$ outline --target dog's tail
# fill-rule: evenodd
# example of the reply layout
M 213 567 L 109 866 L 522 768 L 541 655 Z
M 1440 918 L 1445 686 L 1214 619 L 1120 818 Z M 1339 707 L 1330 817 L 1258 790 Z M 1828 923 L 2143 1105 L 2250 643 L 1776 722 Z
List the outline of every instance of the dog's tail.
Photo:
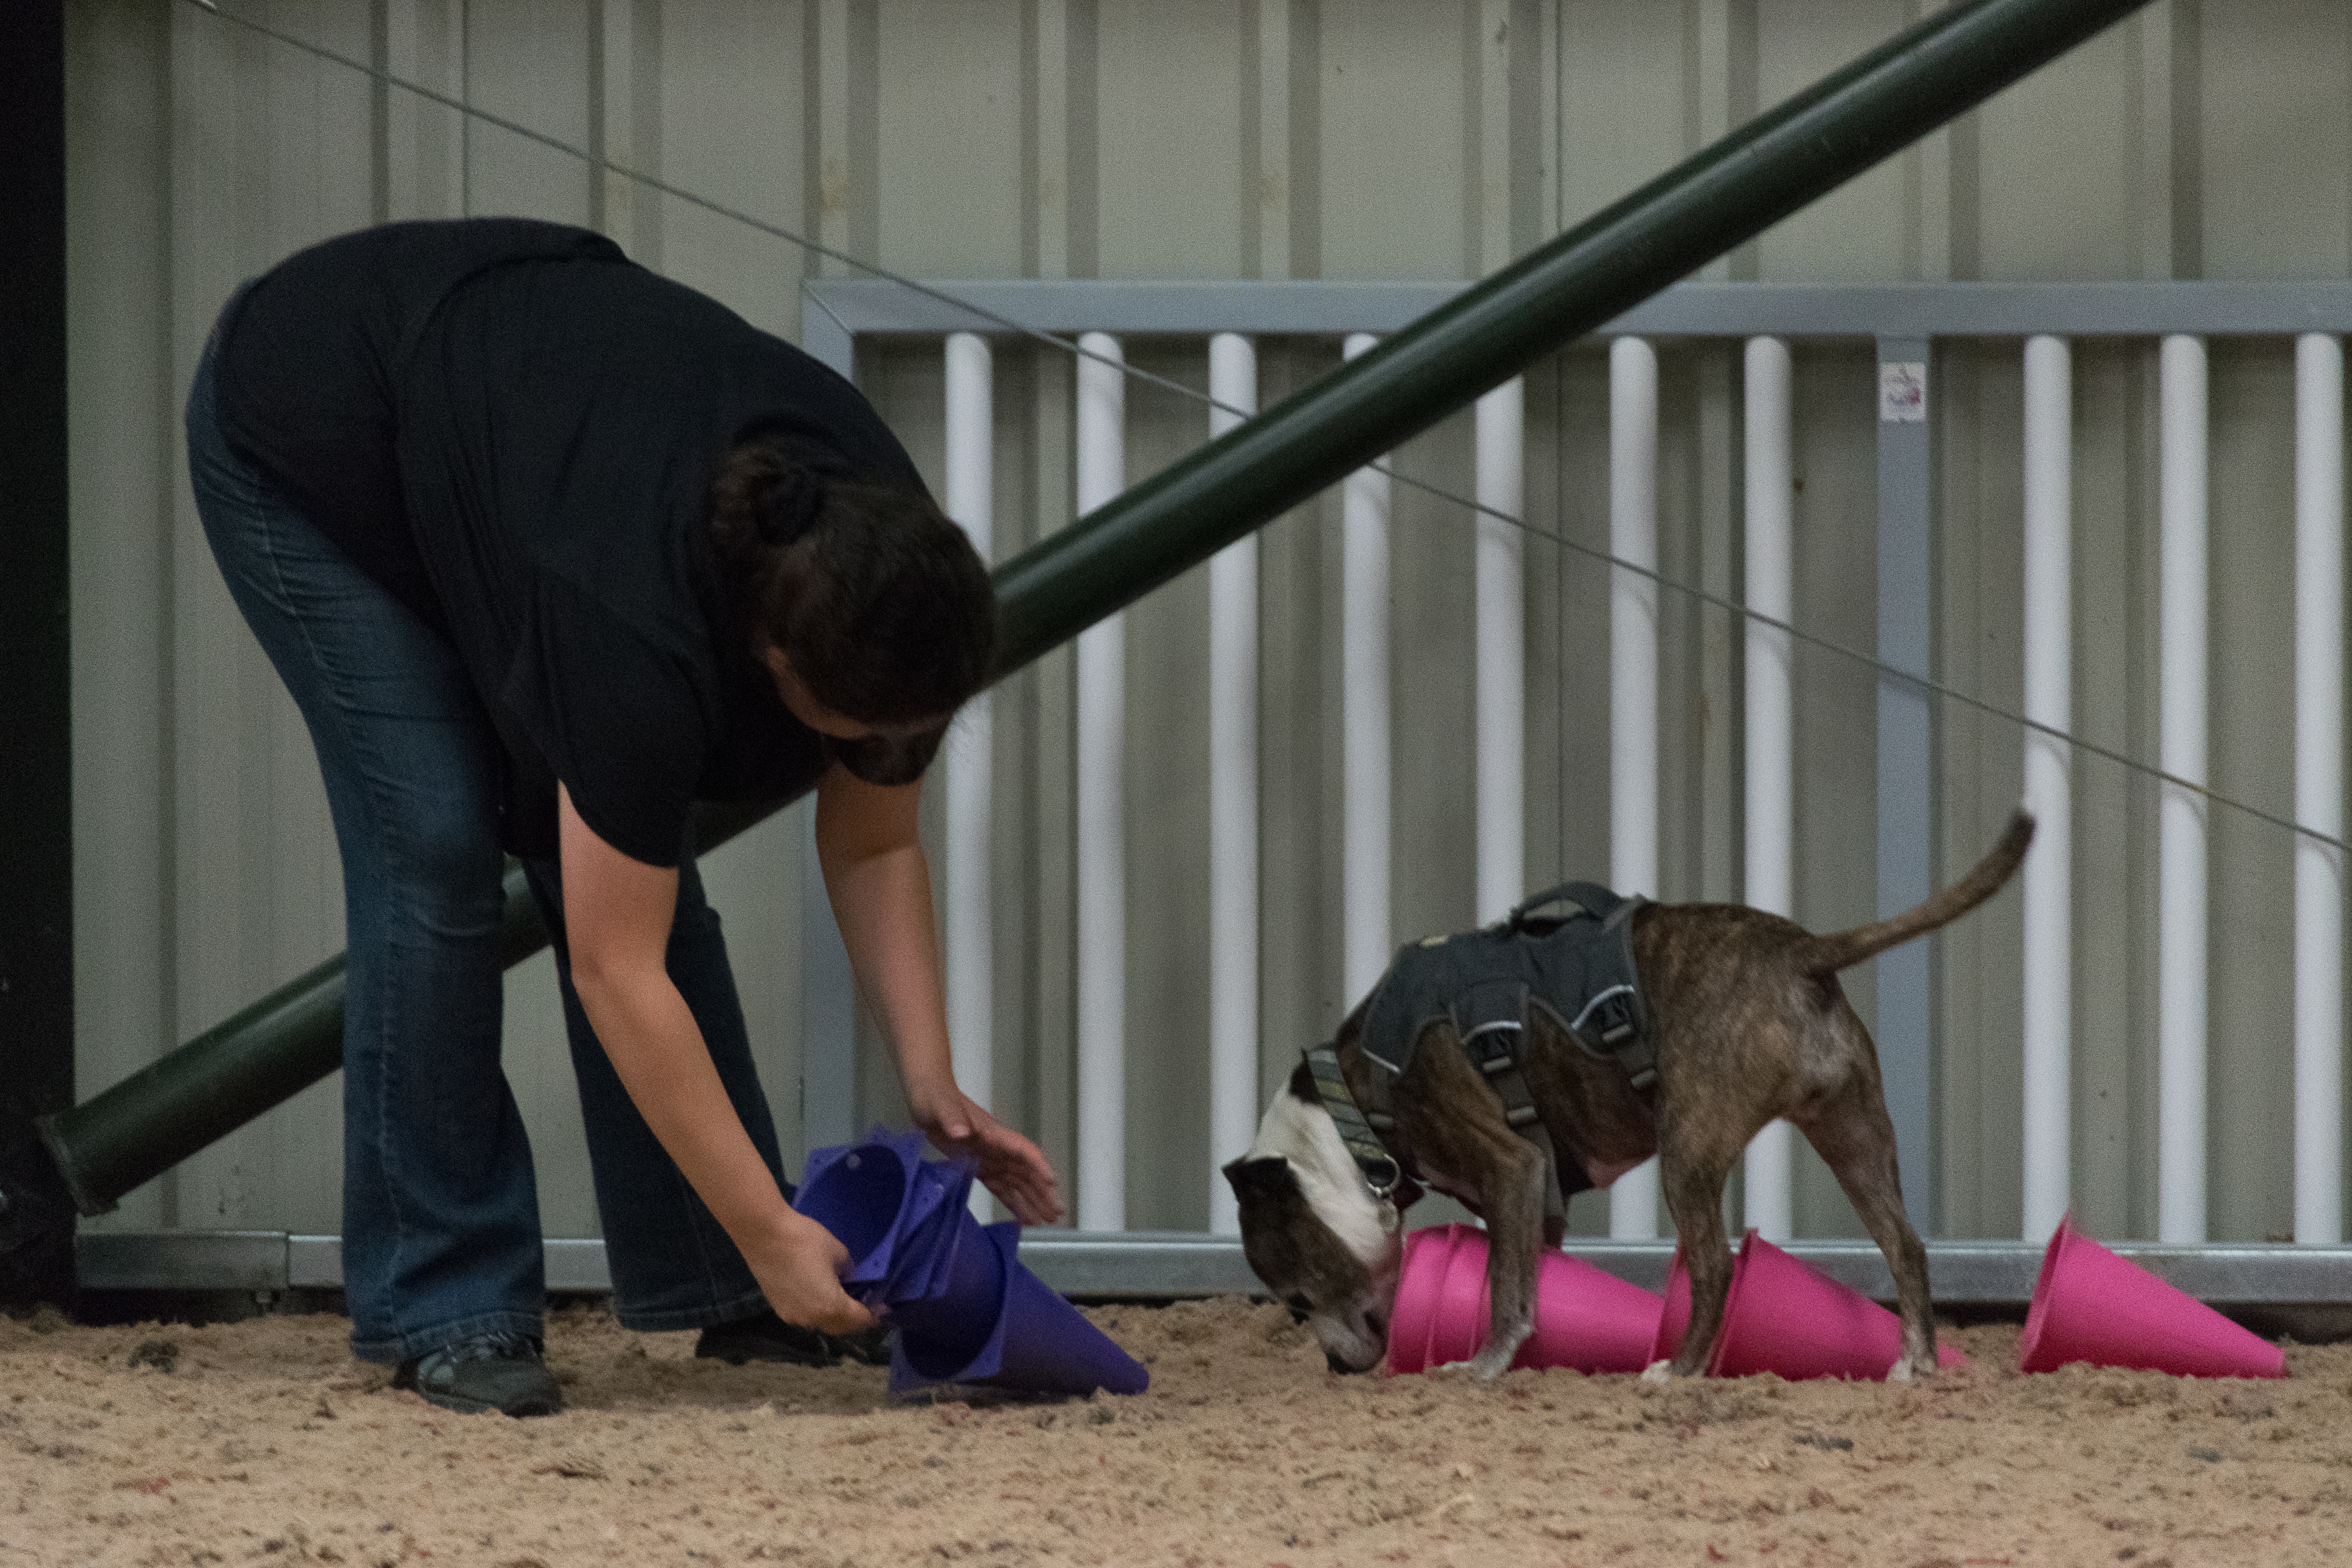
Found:
M 1964 878 L 1907 911 L 1868 925 L 1838 933 L 1811 936 L 1795 952 L 1796 962 L 1805 973 L 1823 974 L 1846 968 L 1954 921 L 1989 899 L 2009 880 L 2021 863 L 2034 835 L 2035 819 L 2021 807 L 2015 813 L 1999 842 Z

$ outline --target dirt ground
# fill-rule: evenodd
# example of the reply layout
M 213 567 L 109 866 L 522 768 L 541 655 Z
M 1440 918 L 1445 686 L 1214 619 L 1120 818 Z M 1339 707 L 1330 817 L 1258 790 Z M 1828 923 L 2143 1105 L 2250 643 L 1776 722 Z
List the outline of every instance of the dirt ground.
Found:
M 888 1407 L 877 1369 L 732 1368 L 691 1359 L 692 1335 L 634 1335 L 592 1307 L 560 1312 L 548 1348 L 571 1405 L 562 1416 L 522 1422 L 436 1411 L 348 1355 L 340 1317 L 277 1317 L 223 1326 L 91 1328 L 0 1320 L 0 1565 L 408 1563 L 552 1568 L 576 1563 L 1080 1563 L 1313 1568 L 1327 1564 L 1867 1564 L 1874 1568 L 2011 1564 L 2294 1564 L 2352 1560 L 2352 1345 L 2294 1349 L 2285 1383 L 2200 1382 L 2084 1368 L 2018 1376 L 2013 1326 L 1960 1331 L 1971 1365 L 1919 1388 L 1742 1380 L 1656 1387 L 1632 1378 L 1517 1371 L 1486 1387 L 1454 1375 L 1338 1378 L 1281 1309 L 1224 1300 L 1090 1314 L 1153 1370 L 1147 1395 L 1054 1404 Z

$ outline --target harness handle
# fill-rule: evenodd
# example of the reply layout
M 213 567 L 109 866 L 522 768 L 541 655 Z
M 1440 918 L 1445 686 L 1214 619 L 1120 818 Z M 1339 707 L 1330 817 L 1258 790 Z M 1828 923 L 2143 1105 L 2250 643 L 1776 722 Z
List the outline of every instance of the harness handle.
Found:
M 1589 906 L 1579 894 L 1598 889 L 1590 882 L 1571 881 L 1559 884 L 1529 897 L 1510 910 L 1507 923 L 1514 929 L 1521 928 L 1533 912 L 1548 904 L 1565 903 L 1591 917 L 1599 918 L 1599 912 Z

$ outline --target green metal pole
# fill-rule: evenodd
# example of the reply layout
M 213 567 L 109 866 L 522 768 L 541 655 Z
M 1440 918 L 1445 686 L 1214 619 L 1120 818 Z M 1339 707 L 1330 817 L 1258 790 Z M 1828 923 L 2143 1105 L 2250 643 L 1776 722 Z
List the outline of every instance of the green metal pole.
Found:
M 1979 0 L 1935 16 L 1762 116 L 1279 405 L 997 569 L 1000 679 L 1463 406 L 1545 354 L 1592 330 L 2139 8 L 2147 0 Z M 85 1215 L 106 1212 L 117 1197 L 336 1068 L 340 1065 L 342 961 L 336 958 L 87 1103 L 42 1121 L 40 1131 Z M 509 877 L 508 962 L 519 962 L 546 941 L 518 874 Z M 766 813 L 705 819 L 706 850 Z
M 38 1131 L 81 1215 L 111 1211 L 120 1196 L 337 1070 L 341 1063 L 345 958 L 339 953 L 132 1076 L 72 1110 L 36 1119 Z M 504 879 L 505 907 L 499 939 L 503 964 L 511 968 L 547 946 L 550 940 L 520 867 L 510 866 Z M 696 820 L 697 853 L 705 853 L 772 814 L 779 805 L 698 806 Z

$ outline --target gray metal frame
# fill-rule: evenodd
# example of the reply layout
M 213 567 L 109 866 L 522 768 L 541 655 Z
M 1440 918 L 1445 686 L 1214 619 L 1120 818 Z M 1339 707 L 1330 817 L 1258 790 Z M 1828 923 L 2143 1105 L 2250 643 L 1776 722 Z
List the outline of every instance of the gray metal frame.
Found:
M 2352 332 L 2352 279 L 2229 281 L 1832 285 L 1709 282 L 1679 284 L 1609 322 L 1598 335 L 1739 337 L 1757 335 L 1893 338 L 2068 336 L 2272 335 L 2307 331 Z M 1396 331 L 1468 287 L 1456 282 L 1174 282 L 1091 280 L 975 280 L 926 285 L 1034 331 L 1192 334 L 1219 331 L 1298 336 Z M 926 335 L 961 331 L 1000 334 L 1007 330 L 986 316 L 883 279 L 828 279 L 803 284 L 802 341 L 804 350 L 838 369 L 852 365 L 855 339 L 868 334 Z
M 341 1237 L 254 1231 L 215 1232 L 159 1231 L 86 1234 L 78 1241 L 80 1280 L 85 1290 L 278 1291 L 341 1287 Z M 2111 1249 L 2190 1295 L 2274 1331 L 2314 1340 L 2352 1334 L 2352 1247 L 2241 1244 L 2179 1247 L 2118 1242 Z M 1096 1300 L 1149 1300 L 1263 1293 L 1234 1239 L 1180 1233 L 1089 1234 L 1039 1228 L 1024 1232 L 1019 1256 L 1049 1287 L 1066 1295 Z M 1931 1288 L 1938 1307 L 2015 1314 L 2030 1300 L 2041 1264 L 2042 1247 L 2014 1242 L 1941 1242 L 1929 1246 Z M 1892 1281 L 1877 1249 L 1865 1240 L 1793 1241 L 1784 1249 L 1865 1296 L 1891 1301 Z M 1579 1239 L 1567 1251 L 1653 1291 L 1663 1288 L 1673 1245 Z M 546 1242 L 548 1286 L 557 1290 L 603 1292 L 611 1288 L 601 1239 Z

